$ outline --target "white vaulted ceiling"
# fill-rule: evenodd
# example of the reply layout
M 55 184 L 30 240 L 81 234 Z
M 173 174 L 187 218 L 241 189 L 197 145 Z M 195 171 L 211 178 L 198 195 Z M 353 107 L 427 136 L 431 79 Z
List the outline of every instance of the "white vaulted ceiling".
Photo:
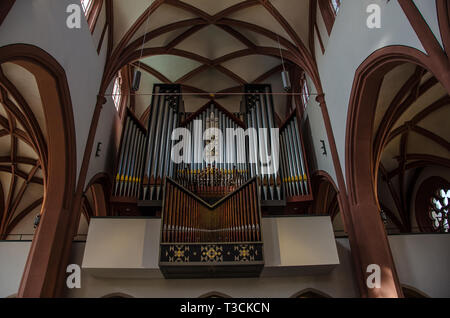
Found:
M 236 92 L 236 88 L 246 83 L 251 83 L 269 71 L 280 67 L 281 62 L 277 37 L 280 37 L 283 49 L 305 47 L 308 42 L 309 26 L 309 0 L 275 0 L 269 1 L 247 0 L 137 0 L 131 1 L 113 0 L 114 38 L 113 42 L 115 51 L 122 52 L 131 46 L 137 53 L 145 41 L 144 49 L 152 49 L 151 56 L 144 56 L 140 61 L 147 70 L 143 75 L 140 90 L 136 99 L 135 111 L 139 117 L 149 105 L 152 88 L 155 83 L 170 82 L 183 84 L 183 92 L 200 91 L 204 93 Z M 205 104 L 209 98 L 185 97 L 186 111 L 194 111 Z M 235 96 L 231 98 L 220 98 L 219 102 L 233 112 L 239 109 L 239 99 Z M 273 90 L 279 89 L 280 71 L 278 70 L 262 79 L 262 83 L 275 83 Z M 276 104 L 285 103 L 286 98 L 276 98 Z M 151 11 L 149 18 L 145 19 L 147 10 Z M 268 52 L 265 48 L 269 48 L 273 51 Z M 277 104 L 275 109 L 282 108 Z M 134 58 L 134 65 L 138 64 Z

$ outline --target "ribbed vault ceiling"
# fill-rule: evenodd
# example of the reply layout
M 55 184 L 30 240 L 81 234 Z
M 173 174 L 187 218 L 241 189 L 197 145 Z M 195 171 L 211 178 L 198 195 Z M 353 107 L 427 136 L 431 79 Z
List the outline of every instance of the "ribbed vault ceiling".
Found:
M 442 86 L 431 73 L 413 64 L 404 64 L 395 68 L 385 76 L 380 90 L 374 126 L 374 156 L 378 152 L 377 149 L 382 149 L 378 174 L 380 179 L 385 182 L 378 190 L 382 197 L 381 204 L 383 209 L 389 214 L 391 221 L 401 230 L 408 231 L 411 224 L 411 211 L 412 191 L 420 174 L 421 168 L 433 166 L 450 168 L 450 131 L 448 123 L 450 116 L 450 98 Z M 383 132 L 387 132 L 385 145 L 379 142 Z
M 44 194 L 44 175 L 45 167 L 39 154 L 40 144 L 45 148 L 41 150 L 46 154 L 46 128 L 41 99 L 36 80 L 32 74 L 20 66 L 12 63 L 6 63 L 0 66 L 0 239 L 5 239 L 10 234 L 33 234 L 33 219 L 40 212 Z M 12 235 L 11 239 L 19 239 Z M 31 126 L 34 121 L 34 128 Z
M 114 50 L 117 54 L 116 58 L 128 62 L 133 62 L 133 67 L 140 65 L 144 71 L 141 88 L 136 99 L 135 110 L 138 115 L 142 114 L 149 105 L 150 98 L 147 94 L 152 92 L 153 83 L 178 83 L 183 85 L 183 93 L 239 93 L 243 84 L 255 82 L 274 83 L 273 91 L 281 91 L 280 78 L 281 62 L 278 41 L 279 37 L 284 54 L 304 62 L 308 53 L 304 44 L 308 42 L 309 26 L 309 0 L 274 0 L 270 1 L 246 0 L 180 0 L 135 0 L 132 5 L 127 1 L 113 0 L 114 40 Z M 186 111 L 193 111 L 202 106 L 211 96 L 185 96 Z M 238 111 L 240 97 L 225 98 L 216 96 L 225 107 L 232 111 Z M 276 98 L 276 109 L 285 103 L 286 98 Z M 145 49 L 141 60 L 140 49 L 143 43 Z

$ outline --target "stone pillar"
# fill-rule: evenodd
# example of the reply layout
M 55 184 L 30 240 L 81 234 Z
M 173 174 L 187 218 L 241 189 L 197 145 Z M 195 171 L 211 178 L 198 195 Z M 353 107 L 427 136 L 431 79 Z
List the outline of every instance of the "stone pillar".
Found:
M 366 195 L 363 197 L 359 197 L 358 203 L 351 203 L 348 196 L 347 189 L 338 155 L 324 94 L 319 94 L 316 100 L 320 105 L 322 112 L 330 148 L 336 173 L 338 183 L 342 214 L 345 228 L 348 234 L 353 262 L 353 266 L 360 291 L 362 297 L 387 297 L 392 298 L 403 297 L 401 286 L 399 282 L 386 233 L 371 184 L 372 180 L 366 180 L 359 192 Z M 380 280 L 381 284 L 380 288 L 369 288 L 367 280 L 373 272 L 367 272 L 368 266 L 373 264 L 379 266 L 381 275 Z M 365 158 L 369 161 L 369 155 Z

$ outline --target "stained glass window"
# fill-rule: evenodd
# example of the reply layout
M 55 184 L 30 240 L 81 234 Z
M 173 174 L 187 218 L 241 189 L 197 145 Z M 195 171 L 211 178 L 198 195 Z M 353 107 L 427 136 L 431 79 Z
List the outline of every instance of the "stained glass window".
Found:
M 306 107 L 309 101 L 310 96 L 308 87 L 306 79 L 303 80 L 302 95 L 302 99 L 304 107 Z
M 436 195 L 431 198 L 431 203 L 429 215 L 433 223 L 433 227 L 436 231 L 448 233 L 450 231 L 449 218 L 449 209 L 450 189 L 441 189 L 437 191 Z
M 112 96 L 115 106 L 118 112 L 120 110 L 121 98 L 121 77 L 118 75 L 115 79 L 113 87 L 113 91 Z

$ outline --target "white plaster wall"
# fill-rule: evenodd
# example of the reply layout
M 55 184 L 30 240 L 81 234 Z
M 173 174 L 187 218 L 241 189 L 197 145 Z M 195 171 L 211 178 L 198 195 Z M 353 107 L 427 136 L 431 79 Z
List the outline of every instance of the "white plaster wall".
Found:
M 54 57 L 61 65 L 65 69 L 72 99 L 76 136 L 77 172 L 77 178 L 81 164 L 93 112 L 96 102 L 105 62 L 105 54 L 97 55 L 97 45 L 90 32 L 86 19 L 82 18 L 82 29 L 69 29 L 66 25 L 67 14 L 66 9 L 69 4 L 73 4 L 74 0 L 17 0 L 0 28 L 0 46 L 18 43 L 23 43 L 36 46 L 44 50 Z
M 100 297 L 113 293 L 122 293 L 137 297 L 197 297 L 212 291 L 224 293 L 233 297 L 289 297 L 306 288 L 315 288 L 334 297 L 358 297 L 356 284 L 354 280 L 348 239 L 342 238 L 336 240 L 340 263 L 332 272 L 324 275 L 288 277 L 268 277 L 253 279 L 183 280 L 148 279 L 116 279 L 95 277 L 83 270 L 81 278 L 81 289 L 65 290 L 66 297 Z M 450 235 L 446 234 L 401 235 L 389 236 L 390 245 L 401 284 L 410 286 L 419 290 L 431 297 L 450 297 L 450 252 L 448 248 L 450 241 Z M 22 273 L 30 247 L 30 242 L 4 242 L 0 243 L 0 297 L 7 297 L 17 293 Z M 85 246 L 85 242 L 75 242 L 73 245 L 70 263 L 81 265 Z
M 384 47 L 394 45 L 403 45 L 423 51 L 423 47 L 397 1 L 373 0 L 344 0 L 335 22 L 333 29 L 327 44 L 325 54 L 316 53 L 319 70 L 338 151 L 339 158 L 345 175 L 345 148 L 348 106 L 356 69 L 373 52 Z M 366 11 L 367 5 L 374 3 L 380 4 L 382 12 L 382 29 L 370 29 L 365 25 L 368 15 Z M 437 21 L 435 15 L 435 1 L 423 0 L 415 0 L 416 4 L 422 11 L 426 19 L 436 33 L 437 31 Z
M 309 265 L 315 266 L 322 265 L 339 264 L 331 218 L 327 216 L 325 217 L 293 217 L 263 218 L 262 223 L 262 228 L 265 256 L 265 267 L 271 267 L 307 266 Z
M 310 149 L 305 148 L 305 150 L 310 159 L 309 166 L 310 172 L 321 170 L 327 172 L 337 185 L 337 180 L 332 158 L 325 126 L 323 119 L 322 111 L 319 104 L 315 101 L 316 95 L 312 95 L 309 100 L 302 123 L 303 136 L 309 136 L 308 143 L 303 142 L 310 145 Z M 326 155 L 323 154 L 321 139 L 325 142 Z M 309 121 L 309 126 L 305 125 L 307 120 Z M 305 133 L 305 129 L 309 129 L 309 132 Z M 309 86 L 311 89 L 312 85 Z
M 5 298 L 13 295 L 17 293 L 31 244 L 31 242 L 12 242 L 0 241 L 0 298 Z
M 92 218 L 90 224 L 85 252 L 83 259 L 83 268 L 119 268 L 123 269 L 144 268 L 144 252 L 149 249 L 149 246 L 145 246 L 144 241 L 148 222 L 151 222 L 155 220 L 131 219 L 102 219 Z M 152 249 L 152 256 L 157 259 L 157 239 Z
M 314 40 L 316 41 L 315 46 L 315 51 L 316 55 L 318 55 L 322 56 L 323 54 L 320 45 L 318 37 L 320 35 L 323 45 L 326 51 L 327 44 L 328 46 L 329 37 L 323 17 L 320 8 L 318 1 L 317 3 L 316 19 L 317 27 L 319 33 L 315 32 L 316 39 Z
M 107 19 L 106 16 L 106 6 L 104 3 L 99 14 L 95 27 L 94 31 L 92 34 L 93 39 L 94 43 L 98 46 L 99 41 L 100 41 L 103 30 Z M 106 32 L 103 41 L 102 47 L 106 49 L 107 38 L 108 38 L 107 34 L 108 34 L 106 30 Z
M 399 235 L 389 236 L 389 241 L 400 282 L 405 285 L 418 289 L 430 297 L 450 298 L 450 249 L 448 248 L 450 243 L 450 234 L 419 234 L 417 235 Z
M 94 277 L 84 270 L 82 272 L 81 289 L 66 290 L 66 297 L 87 297 L 98 298 L 113 293 L 123 293 L 134 297 L 153 298 L 194 298 L 213 291 L 222 293 L 232 297 L 247 298 L 287 298 L 307 288 L 314 288 L 333 297 L 357 297 L 358 293 L 352 274 L 349 243 L 346 239 L 337 239 L 337 245 L 340 263 L 332 272 L 322 275 L 318 275 L 286 277 L 270 277 L 247 279 L 195 279 L 177 280 L 155 279 L 138 279 L 106 278 Z M 85 243 L 74 243 L 71 262 L 81 265 Z
M 255 279 L 197 280 L 133 279 L 115 279 L 94 277 L 83 271 L 82 276 L 82 288 L 77 290 L 67 290 L 65 294 L 69 297 L 100 297 L 113 293 L 123 293 L 135 297 L 197 297 L 212 291 L 223 293 L 233 297 L 251 298 L 256 297 L 289 297 L 306 288 L 314 288 L 333 297 L 358 297 L 358 290 L 354 279 L 348 238 L 341 238 L 336 240 L 340 263 L 331 273 L 323 275 L 309 275 L 293 277 L 263 277 Z M 450 241 L 450 235 L 434 234 L 422 235 L 398 235 L 388 236 L 394 260 L 401 284 L 415 288 L 431 297 L 450 297 L 450 273 L 448 269 L 450 265 L 450 252 L 448 248 Z M 80 264 L 84 248 L 84 243 L 75 243 L 72 252 L 72 262 Z
M 116 130 L 120 122 L 119 116 L 111 97 L 107 96 L 107 103 L 103 107 L 101 111 L 92 151 L 85 183 L 85 187 L 97 173 L 108 172 L 113 173 L 115 159 L 118 149 L 115 140 Z M 99 157 L 96 156 L 97 145 L 101 142 Z
M 435 1 L 423 0 L 413 0 L 416 6 L 420 11 L 423 17 L 427 23 L 434 34 L 436 38 L 440 43 L 443 48 L 442 38 L 439 29 L 439 25 Z
M 115 269 L 111 277 L 131 275 L 139 275 L 146 278 L 150 274 L 161 278 L 158 265 L 161 219 L 123 218 L 92 218 L 90 224 L 82 267 L 103 276 L 107 275 L 103 270 Z M 311 267 L 332 266 L 339 263 L 331 220 L 327 215 L 323 217 L 283 217 L 263 218 L 262 226 L 265 260 L 265 268 L 269 272 L 262 275 L 279 275 L 293 272 L 298 273 L 298 269 Z

